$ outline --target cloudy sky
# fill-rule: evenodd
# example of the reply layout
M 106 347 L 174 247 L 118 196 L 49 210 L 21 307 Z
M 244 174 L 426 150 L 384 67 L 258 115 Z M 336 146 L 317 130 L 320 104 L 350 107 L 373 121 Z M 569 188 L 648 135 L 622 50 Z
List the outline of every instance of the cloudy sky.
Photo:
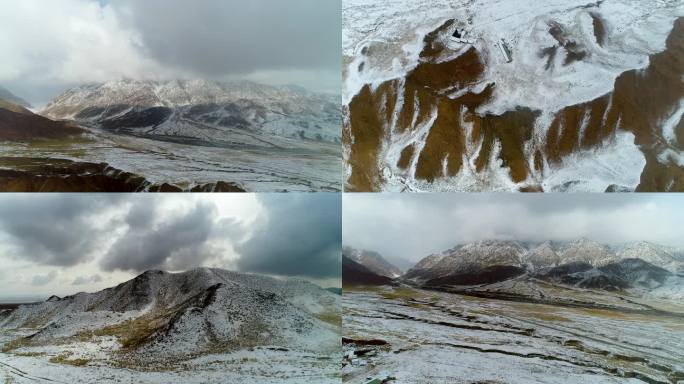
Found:
M 0 85 L 37 105 L 44 104 L 57 93 L 68 87 L 84 83 L 105 81 L 124 77 L 138 79 L 199 78 L 223 80 L 247 79 L 270 84 L 297 84 L 316 91 L 339 92 L 341 71 L 341 0 L 86 0 L 0 0 L 0 48 L 3 59 L 0 63 Z
M 181 271 L 200 266 L 207 266 L 279 276 L 294 276 L 306 279 L 325 287 L 340 286 L 341 256 L 341 198 L 339 194 L 278 194 L 162 195 L 156 196 L 132 194 L 40 194 L 34 195 L 0 194 L 0 302 L 44 299 L 55 293 L 60 296 L 83 291 L 91 292 L 113 286 L 150 269 Z
M 401 258 L 415 262 L 432 253 L 443 251 L 461 243 L 485 239 L 516 239 L 522 241 L 569 241 L 584 237 L 611 245 L 644 240 L 684 248 L 684 197 L 676 194 L 549 194 L 542 195 L 482 194 L 345 194 L 343 198 L 343 241 L 345 245 L 377 251 L 389 259 Z

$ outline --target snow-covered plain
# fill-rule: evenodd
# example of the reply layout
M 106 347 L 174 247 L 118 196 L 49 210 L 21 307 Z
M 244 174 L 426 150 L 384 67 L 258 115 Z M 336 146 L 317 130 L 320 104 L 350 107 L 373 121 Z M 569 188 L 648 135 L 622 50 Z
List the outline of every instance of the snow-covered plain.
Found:
M 345 354 L 370 348 L 375 352 L 359 357 L 366 365 L 344 359 L 343 381 L 349 383 L 364 383 L 367 377 L 379 378 L 394 377 L 397 384 L 406 383 L 616 383 L 675 382 L 682 379 L 684 368 L 682 315 L 684 309 L 679 302 L 659 302 L 659 306 L 675 312 L 670 317 L 622 310 L 620 303 L 628 303 L 616 295 L 587 291 L 579 292 L 558 290 L 559 295 L 591 303 L 592 298 L 615 305 L 615 310 L 600 310 L 480 298 L 471 296 L 401 287 L 345 290 L 343 299 Z M 364 343 L 368 340 L 384 340 L 388 345 L 370 346 Z M 497 287 L 502 293 L 506 287 Z

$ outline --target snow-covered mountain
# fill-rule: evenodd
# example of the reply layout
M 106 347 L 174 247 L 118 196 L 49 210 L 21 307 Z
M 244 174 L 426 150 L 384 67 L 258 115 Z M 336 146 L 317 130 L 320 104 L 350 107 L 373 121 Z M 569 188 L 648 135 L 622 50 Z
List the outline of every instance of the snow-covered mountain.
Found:
M 405 278 L 410 279 L 416 279 L 434 278 L 458 274 L 462 274 L 493 266 L 513 266 L 518 267 L 522 265 L 522 259 L 526 249 L 518 242 L 511 240 L 484 240 L 455 247 L 438 255 L 431 255 L 420 262 L 406 273 Z
M 684 273 L 684 263 L 676 257 L 677 253 L 677 249 L 672 247 L 663 246 L 650 242 L 642 241 L 637 243 L 629 244 L 617 251 L 617 257 L 620 259 L 640 259 L 671 271 L 679 271 Z
M 391 278 L 398 278 L 403 272 L 386 260 L 383 256 L 378 253 L 373 251 L 357 249 L 352 247 L 345 246 L 343 249 L 343 255 L 352 260 L 364 266 L 374 273 Z
M 24 305 L 0 317 L 0 329 L 32 328 L 38 330 L 21 342 L 25 344 L 50 344 L 82 335 L 111 335 L 116 337 L 121 351 L 139 354 L 153 360 L 169 357 L 182 358 L 204 353 L 235 350 L 255 346 L 275 346 L 306 351 L 332 351 L 339 344 L 339 336 L 335 326 L 320 319 L 339 313 L 340 297 L 305 281 L 274 278 L 210 268 L 200 268 L 182 273 L 169 273 L 161 271 L 149 271 L 115 287 L 94 293 L 80 293 L 62 298 L 53 297 L 40 304 Z
M 118 132 L 162 139 L 191 140 L 214 144 L 277 147 L 288 147 L 288 140 L 311 140 L 335 143 L 340 141 L 341 114 L 338 96 L 311 92 L 296 86 L 269 86 L 248 82 L 220 82 L 200 80 L 150 81 L 121 80 L 98 84 L 86 85 L 68 90 L 51 101 L 41 112 L 45 116 L 56 119 L 70 119 L 86 125 Z
M 582 238 L 564 245 L 558 252 L 558 255 L 562 263 L 567 263 L 584 262 L 594 266 L 600 266 L 608 264 L 617 260 L 617 256 L 613 250 L 606 246 L 594 241 L 584 238 Z
M 439 254 L 430 255 L 421 260 L 403 276 L 404 279 L 418 283 L 424 283 L 430 280 L 478 273 L 499 274 L 504 271 L 493 267 L 507 267 L 520 268 L 531 274 L 543 275 L 547 273 L 563 275 L 571 275 L 577 273 L 587 273 L 592 269 L 594 274 L 603 268 L 615 269 L 615 265 L 625 262 L 624 266 L 637 266 L 633 260 L 644 263 L 672 275 L 684 270 L 684 263 L 676 259 L 674 248 L 663 246 L 648 242 L 642 242 L 624 245 L 616 249 L 589 239 L 582 238 L 574 241 L 564 242 L 523 243 L 511 240 L 485 240 L 456 246 Z M 506 269 L 504 275 L 512 273 Z M 636 275 L 628 275 L 637 279 Z

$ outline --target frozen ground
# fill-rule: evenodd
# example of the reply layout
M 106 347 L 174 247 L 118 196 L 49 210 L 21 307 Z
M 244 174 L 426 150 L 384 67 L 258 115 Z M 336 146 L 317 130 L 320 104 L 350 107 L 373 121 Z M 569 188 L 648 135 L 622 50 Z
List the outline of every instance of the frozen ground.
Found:
M 11 143 L 0 143 L 0 154 L 11 157 L 44 157 L 107 163 L 115 168 L 143 176 L 152 183 L 168 183 L 180 186 L 191 186 L 221 181 L 234 182 L 250 192 L 303 191 L 337 191 L 341 189 L 342 168 L 339 144 L 311 142 L 309 148 L 285 149 L 252 149 L 212 147 L 169 142 L 115 134 L 92 129 L 93 141 L 63 142 L 39 142 L 31 144 Z
M 344 336 L 343 382 L 364 383 L 367 378 L 396 378 L 391 383 L 640 383 L 674 383 L 684 380 L 684 309 L 680 303 L 657 302 L 658 308 L 670 310 L 667 315 L 656 315 L 638 303 L 627 303 L 628 298 L 605 293 L 557 290 L 556 295 L 583 301 L 593 298 L 613 307 L 609 309 L 597 309 L 590 306 L 553 305 L 424 290 L 402 287 L 345 290 L 343 298 Z
M 336 356 L 324 356 L 288 351 L 276 351 L 263 348 L 226 354 L 204 356 L 184 363 L 145 371 L 109 365 L 103 356 L 102 360 L 95 359 L 84 366 L 75 366 L 68 363 L 50 362 L 57 356 L 64 354 L 64 348 L 50 348 L 40 351 L 22 351 L 26 355 L 0 353 L 0 382 L 7 383 L 172 383 L 305 383 L 339 383 L 339 367 Z M 85 347 L 90 352 L 98 351 L 96 345 L 78 345 L 78 349 L 82 351 Z M 7 335 L 3 333 L 2 337 L 3 343 L 7 341 Z M 68 359 L 76 359 L 75 355 L 70 355 Z

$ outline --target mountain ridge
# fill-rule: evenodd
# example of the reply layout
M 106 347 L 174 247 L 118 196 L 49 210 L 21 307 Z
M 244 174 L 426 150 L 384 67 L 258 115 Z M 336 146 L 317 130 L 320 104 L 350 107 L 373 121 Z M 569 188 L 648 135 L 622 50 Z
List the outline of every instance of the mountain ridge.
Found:
M 81 124 L 121 133 L 158 137 L 171 136 L 201 139 L 210 142 L 220 142 L 264 146 L 288 146 L 287 140 L 310 140 L 334 143 L 340 143 L 341 108 L 335 95 L 312 92 L 296 86 L 269 86 L 251 82 L 224 82 L 201 80 L 148 81 L 125 79 L 85 85 L 67 90 L 53 99 L 40 113 L 53 119 L 74 120 Z

